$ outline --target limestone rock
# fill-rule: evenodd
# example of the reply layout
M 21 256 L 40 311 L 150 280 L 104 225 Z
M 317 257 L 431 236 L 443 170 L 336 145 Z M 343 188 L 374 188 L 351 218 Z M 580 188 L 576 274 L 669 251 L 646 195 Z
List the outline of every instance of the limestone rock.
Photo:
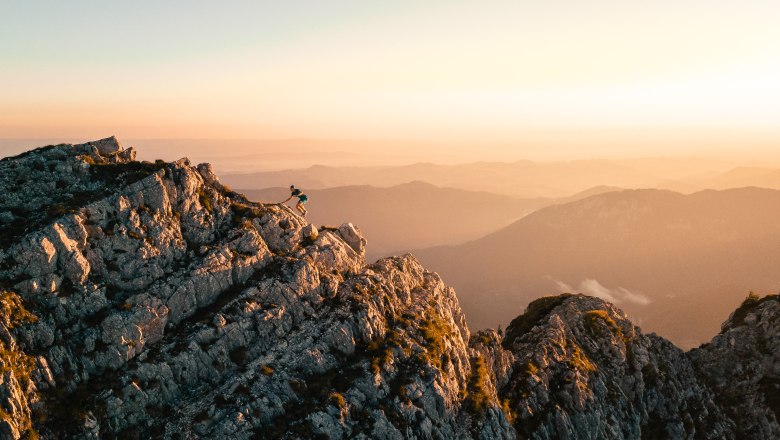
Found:
M 110 137 L 106 138 L 84 144 L 86 146 L 91 146 L 96 148 L 99 154 L 105 156 L 117 153 L 123 149 L 121 145 L 115 136 Z
M 186 158 L 175 162 L 136 162 L 133 149 L 124 149 L 114 137 L 84 144 L 48 146 L 0 161 L 0 413 L 0 437 L 17 439 L 38 434 L 43 438 L 362 438 L 414 439 L 591 438 L 776 438 L 780 379 L 780 309 L 777 296 L 750 300 L 735 312 L 712 343 L 686 354 L 656 335 L 644 335 L 616 307 L 595 298 L 567 295 L 537 300 L 507 328 L 505 336 L 488 329 L 471 334 L 454 291 L 409 255 L 365 263 L 366 239 L 354 224 L 318 229 L 284 206 L 253 203 L 221 184 L 208 163 L 192 167 Z
M 313 225 L 310 224 L 308 225 L 302 229 L 302 236 L 306 238 L 311 241 L 315 241 L 318 237 L 319 236 L 319 232 L 317 228 Z
M 360 255 L 364 255 L 365 251 L 366 239 L 363 237 L 361 232 L 351 223 L 344 223 L 338 229 L 338 231 L 343 240 L 356 252 Z

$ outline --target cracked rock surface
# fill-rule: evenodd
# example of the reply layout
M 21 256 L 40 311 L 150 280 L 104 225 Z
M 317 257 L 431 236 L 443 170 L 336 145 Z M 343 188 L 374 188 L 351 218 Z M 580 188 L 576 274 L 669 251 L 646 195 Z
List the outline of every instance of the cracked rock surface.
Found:
M 186 158 L 173 162 L 136 162 L 134 151 L 109 138 L 84 144 L 47 146 L 0 162 L 0 438 L 163 438 L 167 439 L 254 438 L 462 439 L 561 438 L 777 438 L 780 403 L 780 305 L 776 296 L 750 299 L 730 317 L 712 343 L 686 353 L 656 335 L 643 335 L 618 308 L 598 299 L 577 295 L 541 298 L 502 333 L 491 330 L 470 333 L 454 291 L 409 255 L 365 262 L 366 239 L 355 224 L 318 228 L 283 205 L 253 203 L 221 184 L 209 164 L 192 165 Z

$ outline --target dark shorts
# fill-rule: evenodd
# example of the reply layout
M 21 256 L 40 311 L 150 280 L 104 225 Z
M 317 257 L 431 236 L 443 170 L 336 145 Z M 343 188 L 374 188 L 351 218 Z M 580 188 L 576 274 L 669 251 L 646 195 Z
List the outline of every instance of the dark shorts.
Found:
M 308 197 L 306 195 L 303 195 L 299 196 L 299 203 L 304 204 L 306 204 L 308 200 Z

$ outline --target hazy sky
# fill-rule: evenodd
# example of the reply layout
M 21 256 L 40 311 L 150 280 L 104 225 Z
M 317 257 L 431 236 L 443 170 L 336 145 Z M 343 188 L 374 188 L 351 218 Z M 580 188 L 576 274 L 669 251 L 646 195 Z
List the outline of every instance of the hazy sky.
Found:
M 552 148 L 635 149 L 643 153 L 752 146 L 768 151 L 780 143 L 780 1 L 656 0 L 651 2 L 599 0 L 493 1 L 170 1 L 0 1 L 0 138 L 93 138 L 111 134 L 126 138 L 216 138 L 405 139 L 469 142 L 533 145 Z

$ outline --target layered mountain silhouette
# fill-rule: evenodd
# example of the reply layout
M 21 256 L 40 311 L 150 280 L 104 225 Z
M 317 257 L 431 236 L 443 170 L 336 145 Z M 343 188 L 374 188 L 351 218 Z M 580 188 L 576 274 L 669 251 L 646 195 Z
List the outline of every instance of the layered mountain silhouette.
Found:
M 223 180 L 235 188 L 262 189 L 280 186 L 281 182 L 290 182 L 308 189 L 322 189 L 334 187 L 361 185 L 388 187 L 415 181 L 424 181 L 440 187 L 480 191 L 523 198 L 562 198 L 589 188 L 604 186 L 627 188 L 656 188 L 688 193 L 709 189 L 725 189 L 751 186 L 776 189 L 780 189 L 780 169 L 764 166 L 733 166 L 733 162 L 692 158 L 641 158 L 639 159 L 585 160 L 550 162 L 519 161 L 515 162 L 488 162 L 447 165 L 420 163 L 406 166 L 342 167 L 318 165 L 302 169 L 224 175 Z
M 222 180 L 233 188 L 260 189 L 280 186 L 280 182 L 289 182 L 306 189 L 319 189 L 342 186 L 361 185 L 388 187 L 415 181 L 422 181 L 441 187 L 478 191 L 524 198 L 551 197 L 556 198 L 565 197 L 598 185 L 625 187 L 651 186 L 660 180 L 655 172 L 646 171 L 606 160 L 583 160 L 579 161 L 539 163 L 530 161 L 521 161 L 510 163 L 475 163 L 459 165 L 442 165 L 422 163 L 405 166 L 383 167 L 340 167 L 314 166 L 305 169 L 228 175 L 222 176 Z
M 698 185 L 714 189 L 721 189 L 751 186 L 776 189 L 780 189 L 780 170 L 775 168 L 753 167 L 737 167 L 727 172 L 706 177 L 693 181 Z
M 412 252 L 428 267 L 438 272 L 456 288 L 470 324 L 476 328 L 491 327 L 507 323 L 534 298 L 554 292 L 583 291 L 615 302 L 647 330 L 654 331 L 687 348 L 709 340 L 717 331 L 723 316 L 735 307 L 749 291 L 774 293 L 780 289 L 780 191 L 755 188 L 742 188 L 719 191 L 708 190 L 689 195 L 659 190 L 634 190 L 606 193 L 571 203 L 544 208 L 491 235 L 459 246 L 428 249 Z
M 523 199 L 489 193 L 437 187 L 428 183 L 416 181 L 387 188 L 367 186 L 352 186 L 322 189 L 303 189 L 309 197 L 307 219 L 315 224 L 336 225 L 346 222 L 359 224 L 364 233 L 372 238 L 366 251 L 369 258 L 389 255 L 402 249 L 460 243 L 476 239 L 506 226 L 527 214 L 542 207 L 619 189 L 605 186 L 593 188 L 566 198 L 558 199 L 545 198 Z M 278 202 L 289 198 L 290 191 L 286 188 L 270 188 L 261 190 L 239 190 L 251 200 L 262 202 Z
M 558 295 L 535 300 L 500 333 L 490 330 L 471 334 L 454 290 L 409 255 L 365 262 L 366 237 L 351 223 L 319 228 L 285 207 L 252 202 L 221 184 L 208 164 L 191 165 L 189 160 L 136 162 L 134 152 L 110 138 L 84 144 L 48 146 L 0 161 L 0 359 L 0 438 L 306 439 L 313 438 L 410 439 L 704 438 L 708 439 L 777 438 L 780 383 L 776 367 L 780 349 L 780 304 L 777 295 L 745 299 L 708 345 L 686 353 L 659 336 L 643 334 L 620 310 L 602 299 L 581 295 Z

